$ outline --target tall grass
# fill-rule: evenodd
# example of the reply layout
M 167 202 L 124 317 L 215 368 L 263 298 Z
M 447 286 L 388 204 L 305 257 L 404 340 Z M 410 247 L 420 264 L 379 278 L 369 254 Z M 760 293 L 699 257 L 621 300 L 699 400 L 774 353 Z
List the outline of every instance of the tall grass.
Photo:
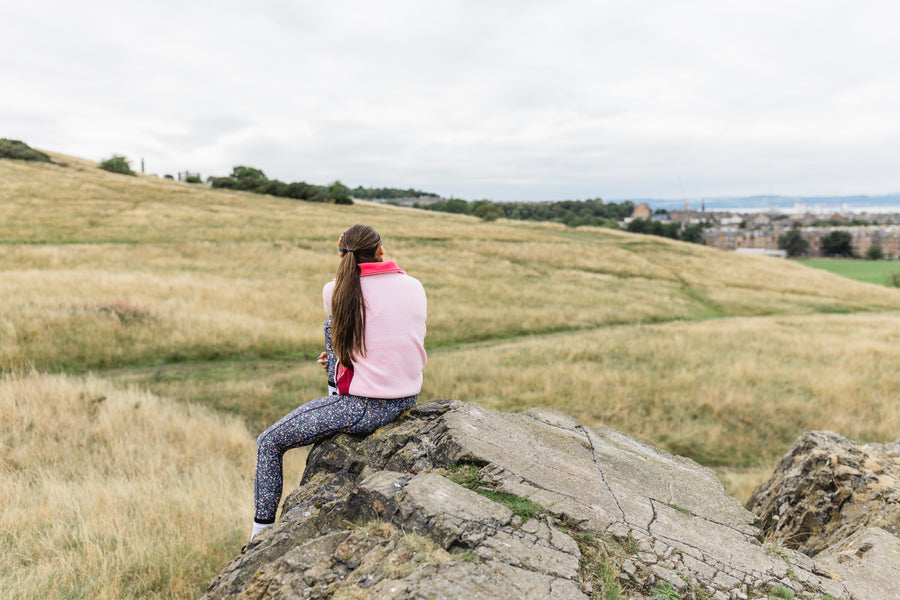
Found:
M 578 417 L 584 424 L 610 426 L 706 464 L 739 467 L 769 466 L 779 459 L 799 434 L 810 429 L 830 429 L 863 441 L 893 440 L 900 429 L 900 409 L 895 400 L 900 384 L 900 314 L 860 314 L 742 318 L 636 326 L 624 326 L 480 345 L 431 355 L 426 382 L 426 395 L 443 395 L 475 401 L 498 410 L 517 411 L 533 406 L 548 406 Z
M 239 420 L 221 417 L 204 408 L 174 405 L 142 391 L 118 389 L 97 377 L 77 378 L 32 373 L 0 377 L 0 503 L 0 589 L 4 598 L 91 598 L 116 600 L 126 598 L 195 598 L 240 546 L 249 527 L 253 440 Z

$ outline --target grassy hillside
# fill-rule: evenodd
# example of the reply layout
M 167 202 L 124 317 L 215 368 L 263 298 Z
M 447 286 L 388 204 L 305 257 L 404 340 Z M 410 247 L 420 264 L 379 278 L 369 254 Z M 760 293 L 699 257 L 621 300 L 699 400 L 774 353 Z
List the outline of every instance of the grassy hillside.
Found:
M 66 166 L 0 160 L 0 368 L 28 388 L 22 369 L 99 377 L 118 389 L 128 385 L 182 402 L 198 403 L 238 416 L 248 428 L 247 446 L 252 454 L 252 437 L 296 405 L 324 393 L 323 375 L 313 359 L 322 350 L 322 286 L 337 269 L 336 240 L 342 230 L 357 222 L 373 225 L 382 235 L 388 255 L 425 284 L 429 301 L 427 380 L 421 397 L 453 397 L 508 411 L 539 405 L 557 408 L 590 425 L 603 423 L 709 465 L 724 467 L 728 482 L 758 481 L 803 430 L 828 428 L 862 440 L 890 440 L 900 428 L 900 412 L 893 398 L 900 384 L 900 290 L 853 281 L 790 261 L 739 255 L 649 236 L 521 222 L 483 223 L 474 218 L 365 203 L 348 206 L 311 204 L 145 177 L 129 177 L 101 171 L 88 161 L 53 155 Z M 245 495 L 253 464 L 236 461 L 242 477 L 232 494 Z M 228 526 L 243 529 L 246 524 L 235 516 Z

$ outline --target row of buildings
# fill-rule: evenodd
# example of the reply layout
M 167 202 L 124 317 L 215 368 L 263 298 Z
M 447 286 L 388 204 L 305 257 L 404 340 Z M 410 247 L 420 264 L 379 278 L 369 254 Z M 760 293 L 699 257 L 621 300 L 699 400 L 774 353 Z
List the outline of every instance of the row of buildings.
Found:
M 865 256 L 870 247 L 874 245 L 880 246 L 885 258 L 896 260 L 900 259 L 900 226 L 892 225 L 872 225 L 851 227 L 802 227 L 798 229 L 802 237 L 809 243 L 808 256 L 815 257 L 823 256 L 821 239 L 833 231 L 847 231 L 851 236 L 851 243 L 855 256 Z M 706 245 L 723 250 L 737 251 L 742 250 L 759 250 L 774 251 L 779 250 L 778 238 L 791 227 L 778 228 L 754 229 L 747 230 L 734 227 L 712 227 L 704 231 L 703 235 Z
M 669 222 L 675 222 L 685 226 L 701 223 L 710 225 L 704 230 L 703 237 L 706 245 L 723 250 L 777 254 L 779 250 L 778 238 L 792 228 L 797 228 L 801 235 L 809 244 L 808 256 L 817 257 L 822 256 L 822 238 L 834 231 L 847 231 L 851 236 L 851 244 L 855 255 L 863 257 L 872 245 L 880 246 L 886 259 L 900 260 L 900 214 L 893 213 L 864 214 L 853 217 L 836 213 L 826 217 L 807 213 L 792 215 L 780 213 L 760 213 L 710 212 L 703 210 L 691 210 L 689 206 L 682 210 L 670 210 L 662 212 L 653 212 L 645 202 L 636 206 L 632 218 L 646 218 Z M 828 222 L 829 226 L 816 226 L 824 221 Z M 869 225 L 850 225 L 862 221 Z

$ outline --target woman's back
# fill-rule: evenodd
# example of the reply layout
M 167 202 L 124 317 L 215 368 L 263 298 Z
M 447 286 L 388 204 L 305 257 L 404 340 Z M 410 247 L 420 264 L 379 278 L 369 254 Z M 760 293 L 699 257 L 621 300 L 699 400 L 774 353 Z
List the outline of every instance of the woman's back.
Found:
M 366 325 L 365 330 L 366 354 L 357 353 L 353 362 L 353 375 L 348 394 L 374 398 L 398 398 L 417 394 L 421 389 L 423 368 L 427 360 L 424 345 L 426 326 L 427 303 L 424 288 L 418 280 L 405 274 L 393 261 L 360 264 L 361 276 L 360 281 L 366 308 Z M 334 282 L 330 282 L 322 289 L 325 310 L 330 314 Z

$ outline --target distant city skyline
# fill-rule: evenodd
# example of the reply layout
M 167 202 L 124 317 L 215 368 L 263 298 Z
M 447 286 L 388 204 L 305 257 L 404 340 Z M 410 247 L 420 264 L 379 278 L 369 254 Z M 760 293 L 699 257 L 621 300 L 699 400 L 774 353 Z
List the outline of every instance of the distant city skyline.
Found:
M 877 196 L 846 196 L 842 197 L 758 196 L 667 199 L 648 198 L 608 200 L 612 202 L 630 201 L 635 203 L 646 202 L 654 209 L 661 208 L 669 210 L 683 209 L 687 203 L 691 210 L 700 210 L 704 204 L 707 211 L 765 212 L 771 210 L 791 214 L 799 212 L 807 212 L 815 214 L 838 211 L 852 213 L 870 212 L 900 213 L 900 193 Z

